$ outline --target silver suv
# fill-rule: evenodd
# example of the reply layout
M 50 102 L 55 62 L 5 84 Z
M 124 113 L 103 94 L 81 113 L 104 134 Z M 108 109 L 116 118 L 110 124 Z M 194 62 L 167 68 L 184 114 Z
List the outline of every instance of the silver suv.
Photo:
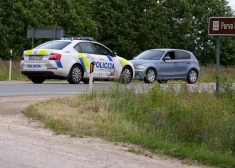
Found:
M 145 83 L 151 83 L 155 81 L 153 80 L 156 80 L 160 83 L 165 83 L 169 80 L 184 80 L 190 84 L 191 84 L 195 83 L 198 78 L 200 71 L 199 63 L 198 61 L 192 52 L 186 50 L 176 49 L 168 49 L 162 48 L 164 49 L 155 49 L 147 50 L 141 53 L 131 61 L 133 63 L 135 70 L 135 78 L 142 80 L 143 79 Z

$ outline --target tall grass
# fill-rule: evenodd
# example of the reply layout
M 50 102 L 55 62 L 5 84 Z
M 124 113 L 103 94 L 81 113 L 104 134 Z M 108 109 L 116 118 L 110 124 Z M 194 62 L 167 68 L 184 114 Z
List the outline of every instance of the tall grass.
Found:
M 211 65 L 213 64 L 206 66 L 202 66 L 200 71 L 200 75 L 198 79 L 198 82 L 215 82 L 216 80 L 217 73 L 216 70 L 216 65 Z M 227 66 L 229 67 L 220 66 L 219 71 L 219 78 L 221 75 L 223 79 L 223 76 L 227 76 L 228 77 L 234 82 L 235 82 L 235 66 Z
M 11 76 L 11 80 L 19 80 L 19 81 L 23 80 L 27 80 L 27 76 L 26 78 L 25 76 L 21 74 L 20 69 L 20 61 L 14 61 L 16 60 L 12 61 L 12 67 Z M 9 73 L 10 61 L 8 60 L 9 61 L 5 60 L 1 60 L 0 58 L 0 81 L 4 81 L 9 80 Z

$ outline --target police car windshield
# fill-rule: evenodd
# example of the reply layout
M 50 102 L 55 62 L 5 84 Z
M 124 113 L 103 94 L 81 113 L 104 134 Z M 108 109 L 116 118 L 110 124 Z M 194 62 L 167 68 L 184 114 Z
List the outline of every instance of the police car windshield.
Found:
M 44 43 L 36 47 L 35 49 L 52 49 L 61 50 L 67 46 L 67 45 L 71 43 L 70 41 L 51 41 Z
M 160 60 L 164 53 L 165 53 L 164 51 L 156 50 L 149 50 L 145 51 L 139 54 L 135 59 L 140 60 Z

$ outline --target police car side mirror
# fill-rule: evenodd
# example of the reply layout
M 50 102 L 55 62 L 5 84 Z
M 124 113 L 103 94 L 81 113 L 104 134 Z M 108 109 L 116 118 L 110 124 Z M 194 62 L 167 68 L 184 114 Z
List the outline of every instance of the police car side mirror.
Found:
M 117 53 L 113 51 L 112 52 L 112 56 L 116 57 L 117 55 Z

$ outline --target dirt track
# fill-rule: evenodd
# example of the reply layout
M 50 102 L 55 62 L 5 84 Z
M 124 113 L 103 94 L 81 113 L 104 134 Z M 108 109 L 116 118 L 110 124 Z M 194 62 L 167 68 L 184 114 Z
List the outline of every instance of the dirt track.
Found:
M 51 97 L 26 96 L 22 97 L 0 97 L 0 151 L 0 167 L 3 168 L 48 168 L 200 168 L 204 166 L 191 166 L 183 165 L 181 161 L 164 156 L 154 156 L 151 158 L 146 156 L 142 156 L 127 152 L 128 148 L 120 145 L 115 145 L 110 142 L 95 138 L 73 138 L 63 135 L 56 135 L 51 131 L 43 128 L 42 124 L 35 121 L 31 121 L 24 117 L 22 111 L 29 105 L 38 101 L 47 99 Z

